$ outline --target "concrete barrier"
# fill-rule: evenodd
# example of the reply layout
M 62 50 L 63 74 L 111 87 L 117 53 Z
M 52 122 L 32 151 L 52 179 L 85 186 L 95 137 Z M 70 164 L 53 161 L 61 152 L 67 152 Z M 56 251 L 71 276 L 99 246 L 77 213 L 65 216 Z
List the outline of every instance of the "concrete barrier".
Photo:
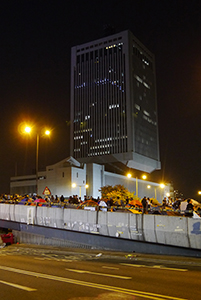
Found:
M 64 228 L 64 208 L 54 207 L 53 208 L 49 207 L 48 206 L 49 211 L 50 221 L 50 225 L 51 227 L 60 228 Z
M 15 219 L 14 221 L 22 223 L 27 223 L 27 211 L 29 206 L 19 205 L 15 205 L 15 210 L 14 219 Z M 7 206 L 9 206 L 8 203 Z
M 201 221 L 198 219 L 187 218 L 187 226 L 188 230 L 187 232 L 189 239 L 190 244 L 190 248 L 201 249 Z
M 63 210 L 65 209 L 54 207 L 37 207 L 36 210 L 36 224 L 39 225 L 58 228 L 64 228 L 64 221 Z
M 99 232 L 99 234 L 107 236 L 109 236 L 108 223 L 108 213 L 100 211 L 99 210 L 97 217 L 97 228 Z
M 188 248 L 201 249 L 201 219 L 197 219 L 182 217 L 165 216 L 161 215 L 135 214 L 124 212 L 117 212 L 93 211 L 55 207 L 41 207 L 21 205 L 7 204 L 0 203 L 0 219 L 7 221 L 14 221 L 21 224 L 36 225 L 53 228 L 64 229 L 87 233 L 97 234 L 110 237 L 153 243 L 183 247 Z
M 143 226 L 143 215 L 141 214 L 129 214 L 129 225 L 130 235 L 131 239 L 136 240 L 144 241 Z
M 175 217 L 158 215 L 156 216 L 155 217 L 155 230 L 158 244 L 159 243 L 160 243 L 178 246 L 177 245 L 184 247 L 190 247 L 187 226 L 188 218 L 182 217 Z
M 108 216 L 107 223 L 109 236 L 117 237 L 126 238 L 130 239 L 129 222 L 129 213 L 127 213 L 121 212 L 123 213 L 117 212 L 106 212 L 106 213 Z
M 6 204 L 1 204 L 0 207 L 0 213 L 1 219 L 8 220 L 10 220 L 10 205 Z
M 142 215 L 143 219 L 143 236 L 145 241 L 152 242 L 158 242 L 157 239 L 155 228 L 155 216 L 153 215 L 148 215 L 144 214 Z
M 64 228 L 77 231 L 84 232 L 98 233 L 97 226 L 97 220 L 96 222 L 97 216 L 97 211 L 92 211 L 76 209 L 64 209 Z
M 17 207 L 13 204 L 11 204 L 9 205 L 10 209 L 9 207 L 10 212 L 9 216 L 10 220 L 14 220 L 15 218 L 15 207 Z
M 36 225 L 49 226 L 51 225 L 50 216 L 50 208 L 48 207 L 37 207 L 36 210 L 37 210 L 36 213 L 35 223 Z

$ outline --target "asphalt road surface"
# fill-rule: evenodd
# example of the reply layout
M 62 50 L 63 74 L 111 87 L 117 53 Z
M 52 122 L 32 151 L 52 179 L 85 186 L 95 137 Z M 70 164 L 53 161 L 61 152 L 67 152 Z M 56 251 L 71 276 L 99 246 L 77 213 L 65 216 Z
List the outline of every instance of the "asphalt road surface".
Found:
M 144 299 L 167 300 L 184 300 L 182 299 L 196 300 L 201 299 L 201 259 L 181 257 L 175 257 L 133 254 L 91 250 L 86 250 L 66 249 L 40 246 L 18 245 L 13 245 L 0 249 L 0 299 L 3 300 L 33 300 L 64 300 L 68 299 L 73 300 L 77 299 L 84 300 L 111 300 L 115 299 L 134 300 Z

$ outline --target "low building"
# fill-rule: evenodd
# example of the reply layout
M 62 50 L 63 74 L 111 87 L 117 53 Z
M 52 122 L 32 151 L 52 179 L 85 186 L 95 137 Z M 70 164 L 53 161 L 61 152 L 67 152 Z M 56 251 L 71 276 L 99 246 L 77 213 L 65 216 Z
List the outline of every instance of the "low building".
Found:
M 101 197 L 100 189 L 102 186 L 109 185 L 113 186 L 119 184 L 124 185 L 129 191 L 133 192 L 141 198 L 145 196 L 152 198 L 156 198 L 160 203 L 166 194 L 170 192 L 170 185 L 165 185 L 165 189 L 161 189 L 159 183 L 147 181 L 137 178 L 128 178 L 127 176 L 105 171 L 105 166 L 93 163 L 82 164 L 72 157 L 69 157 L 53 165 L 47 166 L 45 171 L 40 171 L 38 174 L 38 193 L 40 196 L 47 195 L 54 195 L 68 197 L 73 195 L 77 195 L 83 199 L 84 195 L 91 196 L 94 198 Z M 26 175 L 24 176 L 19 176 L 11 177 L 10 182 L 10 194 L 32 194 L 36 192 L 36 175 Z

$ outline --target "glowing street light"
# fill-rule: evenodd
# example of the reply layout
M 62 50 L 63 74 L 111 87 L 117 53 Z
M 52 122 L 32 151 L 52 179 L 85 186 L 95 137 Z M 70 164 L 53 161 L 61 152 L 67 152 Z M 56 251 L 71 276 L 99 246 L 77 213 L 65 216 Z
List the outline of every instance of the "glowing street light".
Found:
M 75 188 L 77 185 L 79 187 L 79 196 L 81 199 L 81 188 L 84 187 L 86 188 L 84 189 L 88 189 L 89 187 L 89 185 L 88 184 L 82 185 L 78 185 L 76 183 L 72 183 L 72 188 Z
M 39 139 L 40 135 L 38 131 L 36 133 L 36 194 L 38 194 L 38 162 L 39 146 Z M 32 128 L 31 126 L 24 124 L 20 124 L 20 132 L 26 134 L 30 134 L 32 131 L 33 126 Z M 52 133 L 51 132 L 50 130 L 45 128 L 45 129 L 43 128 L 40 132 L 42 137 L 44 136 L 48 136 Z
M 27 126 L 26 126 L 24 130 L 26 134 L 27 133 L 30 133 L 31 131 L 31 127 Z
M 138 177 L 135 177 L 136 183 L 136 195 L 138 198 Z M 129 172 L 127 175 L 128 178 L 131 178 L 132 176 L 131 172 L 130 174 Z

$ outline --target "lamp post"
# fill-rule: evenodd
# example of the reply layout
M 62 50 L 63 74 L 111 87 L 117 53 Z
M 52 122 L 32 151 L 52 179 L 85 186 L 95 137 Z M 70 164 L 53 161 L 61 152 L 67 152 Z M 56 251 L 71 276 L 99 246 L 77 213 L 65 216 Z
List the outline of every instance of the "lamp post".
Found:
M 135 179 L 136 183 L 136 195 L 138 198 L 138 178 L 136 175 Z M 144 173 L 142 176 L 143 181 L 144 180 L 148 179 L 147 178 L 147 177 Z M 127 176 L 129 178 L 133 177 L 132 176 L 131 173 L 128 173 Z
M 136 185 L 136 195 L 138 198 L 138 179 L 139 178 L 135 177 Z M 132 176 L 131 173 L 128 173 L 127 176 L 129 178 L 133 177 Z
M 40 136 L 38 131 L 37 130 L 36 137 L 36 194 L 38 194 L 38 167 L 39 163 L 38 165 L 39 159 L 39 140 Z M 32 129 L 32 128 L 33 127 L 25 125 L 27 126 L 24 127 L 24 133 L 29 134 L 31 133 Z M 51 130 L 45 129 L 44 128 L 42 136 L 49 136 L 51 132 L 49 131 Z
M 86 190 L 89 186 L 88 184 L 82 185 L 77 184 L 79 185 L 75 184 L 77 183 L 72 183 L 72 186 L 74 189 L 77 185 L 79 188 L 79 196 L 81 199 L 81 188 L 84 187 L 85 187 Z

